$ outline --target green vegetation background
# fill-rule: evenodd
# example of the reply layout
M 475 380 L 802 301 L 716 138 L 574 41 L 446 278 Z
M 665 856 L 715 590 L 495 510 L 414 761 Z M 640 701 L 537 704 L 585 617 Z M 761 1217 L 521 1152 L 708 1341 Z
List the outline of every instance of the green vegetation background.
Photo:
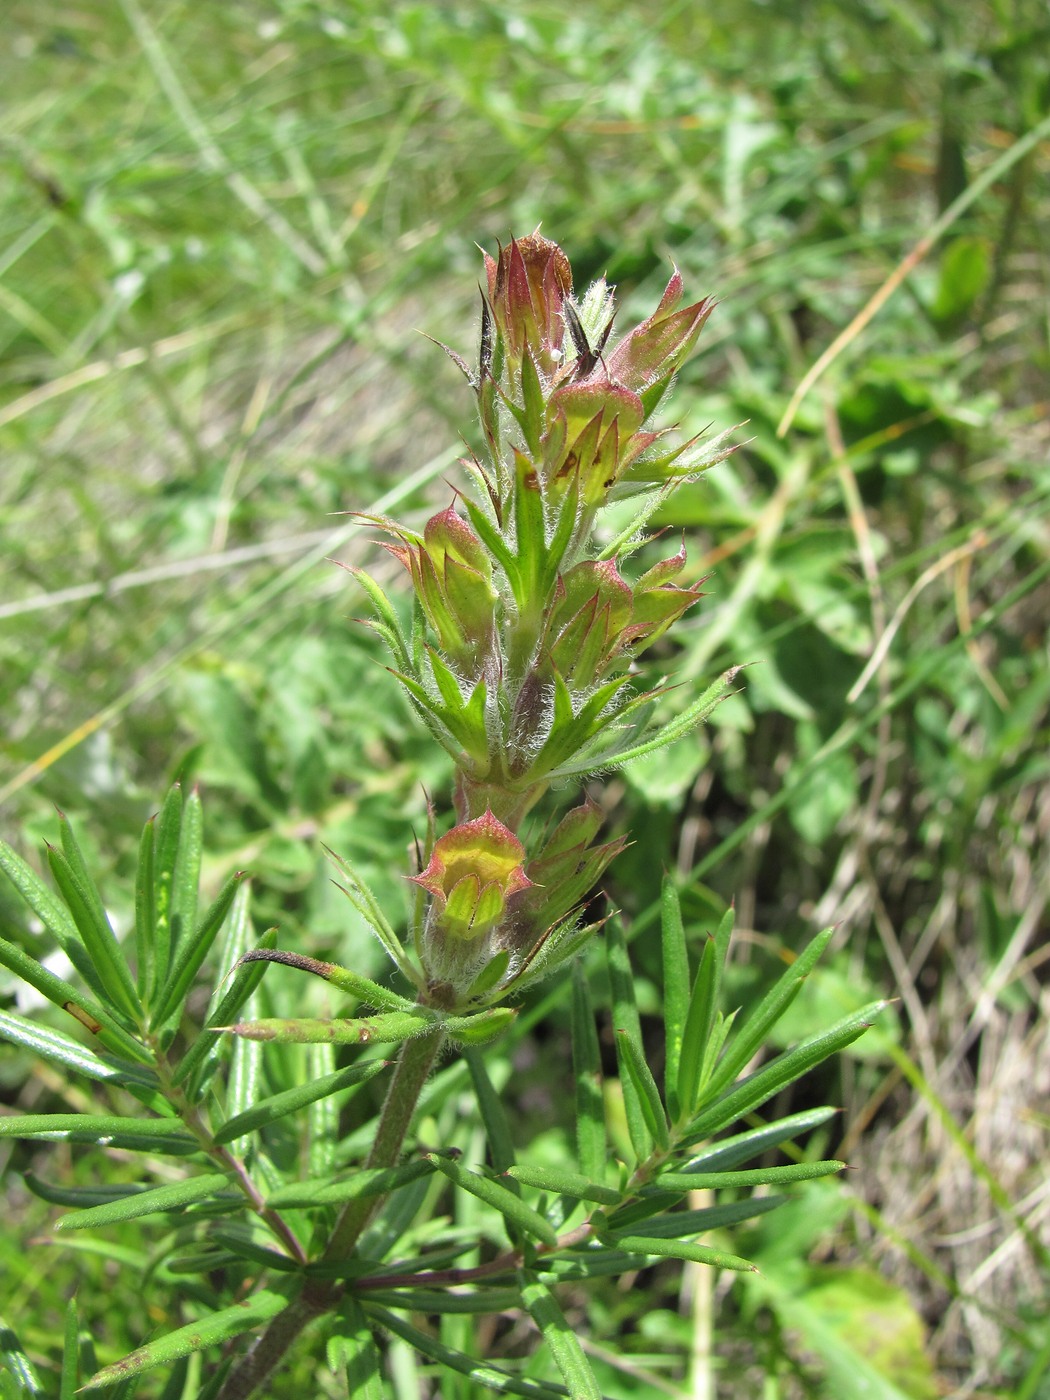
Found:
M 447 776 L 353 618 L 365 604 L 328 557 L 377 563 L 378 550 L 338 513 L 384 505 L 410 517 L 447 500 L 463 438 L 474 432 L 466 386 L 421 330 L 473 354 L 479 252 L 541 223 L 569 252 L 581 284 L 602 273 L 621 288 L 624 321 L 650 308 L 675 261 L 691 294 L 722 301 L 675 393 L 683 433 L 747 420 L 742 451 L 674 499 L 659 523 L 688 537 L 692 575 L 710 574 L 709 592 L 662 661 L 680 706 L 704 676 L 749 661 L 742 688 L 699 736 L 608 781 L 609 827 L 634 833 L 609 892 L 633 920 L 643 1006 L 659 999 L 652 907 L 664 866 L 678 871 L 696 940 L 735 899 L 740 941 L 733 997 L 751 995 L 768 965 L 822 923 L 840 923 L 835 956 L 801 1001 L 794 1031 L 886 993 L 900 996 L 898 1026 L 867 1038 L 820 1092 L 847 1106 L 830 1146 L 856 1166 L 845 1183 L 822 1183 L 748 1240 L 767 1282 L 717 1294 L 718 1395 L 846 1395 L 860 1354 L 895 1395 L 1047 1395 L 1047 902 L 1050 885 L 1048 410 L 1048 133 L 1011 159 L 1048 112 L 1047 9 L 1033 0 L 766 3 L 374 4 L 306 0 L 213 4 L 94 0 L 61 8 L 8 0 L 0 58 L 0 510 L 5 584 L 0 599 L 0 823 L 35 861 L 60 805 L 78 823 L 119 919 L 126 916 L 136 835 L 173 775 L 202 784 L 208 817 L 208 885 L 250 867 L 259 927 L 280 923 L 282 943 L 378 970 L 379 958 L 328 881 L 319 842 L 348 854 L 396 910 L 424 792 L 447 794 Z M 102 1156 L 4 1149 L 9 1201 L 0 1253 L 0 1312 L 40 1357 L 57 1353 L 64 1301 L 77 1281 L 105 1363 L 171 1318 L 143 1315 L 119 1263 L 151 1248 L 130 1226 L 102 1250 L 47 1243 L 49 1210 L 20 1184 L 34 1156 L 72 1181 L 127 1168 Z M 671 1394 L 695 1338 L 696 1301 L 673 1269 L 651 1271 L 631 1294 L 599 1294 L 587 1326 L 596 1345 L 631 1359 L 614 1394 Z M 935 223 L 999 159 L 1004 166 L 835 357 L 780 438 L 776 428 L 804 374 Z M 559 1008 L 513 1080 L 523 1136 L 559 1130 L 566 1028 Z M 85 1094 L 11 1049 L 0 1058 L 0 1093 L 19 1112 L 81 1106 Z M 1 889 L 0 924 L 32 939 L 12 895 Z

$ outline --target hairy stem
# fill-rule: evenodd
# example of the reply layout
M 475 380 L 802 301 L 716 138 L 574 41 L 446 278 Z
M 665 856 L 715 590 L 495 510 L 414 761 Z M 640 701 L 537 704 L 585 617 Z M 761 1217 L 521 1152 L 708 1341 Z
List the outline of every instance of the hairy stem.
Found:
M 337 1280 L 309 1278 L 298 1297 L 270 1323 L 226 1381 L 218 1400 L 248 1400 L 275 1370 L 307 1324 L 333 1309 L 338 1302 L 344 1286 Z M 387 1094 L 366 1168 L 386 1167 L 396 1165 L 421 1092 L 444 1042 L 444 1031 L 440 1026 L 404 1044 Z M 339 1217 L 319 1262 L 334 1266 L 349 1259 L 370 1218 L 381 1206 L 386 1197 L 348 1201 Z
M 444 1030 L 439 1026 L 425 1034 L 405 1042 L 388 1091 L 371 1151 L 365 1165 L 369 1169 L 392 1166 L 396 1164 L 421 1092 L 444 1041 Z M 368 1221 L 385 1198 L 357 1198 L 346 1203 L 321 1258 L 324 1264 L 339 1263 L 349 1257 Z

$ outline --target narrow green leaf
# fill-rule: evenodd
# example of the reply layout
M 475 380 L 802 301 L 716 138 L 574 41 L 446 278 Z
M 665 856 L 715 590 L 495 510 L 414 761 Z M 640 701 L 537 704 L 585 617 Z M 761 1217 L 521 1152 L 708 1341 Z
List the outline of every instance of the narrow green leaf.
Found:
M 700 1171 L 721 1171 L 729 1169 L 805 1132 L 822 1125 L 839 1111 L 828 1106 L 801 1112 L 779 1120 L 771 1124 L 717 1141 L 689 1161 L 681 1170 L 685 1172 Z
M 17 1334 L 0 1319 L 0 1377 L 6 1371 L 13 1379 L 18 1389 L 18 1400 L 45 1400 L 47 1393 Z
M 463 1053 L 468 1066 L 480 1115 L 488 1143 L 491 1162 L 495 1171 L 505 1174 L 515 1161 L 515 1151 L 506 1114 L 502 1100 L 492 1084 L 487 1071 L 485 1059 L 476 1048 L 466 1048 Z
M 31 1171 L 26 1171 L 23 1175 L 24 1184 L 34 1195 L 51 1204 L 66 1206 L 76 1209 L 83 1209 L 115 1200 L 131 1193 L 136 1188 L 127 1185 L 107 1186 L 71 1187 L 43 1180 Z
M 521 424 L 528 452 L 535 457 L 539 455 L 544 427 L 545 407 L 545 397 L 538 372 L 530 350 L 526 344 L 521 365 L 521 378 L 522 400 L 524 411 L 523 420 Z
M 367 1018 L 322 1020 L 311 1018 L 264 1018 L 216 1028 L 250 1041 L 275 1041 L 281 1043 L 304 1043 L 327 1042 L 335 1044 L 399 1043 L 421 1034 L 433 1025 L 433 1016 L 395 1012 L 377 1014 Z
M 460 1163 L 434 1154 L 426 1154 L 426 1159 L 459 1188 L 469 1192 L 530 1235 L 553 1247 L 557 1245 L 557 1234 L 546 1219 L 527 1205 L 505 1185 L 490 1178 L 480 1176 Z
M 232 1047 L 226 1082 L 225 1107 L 228 1116 L 233 1119 L 245 1112 L 262 1096 L 263 1069 L 263 1053 L 261 1044 L 251 1039 L 237 1038 Z M 248 1136 L 231 1140 L 231 1151 L 238 1156 L 245 1156 L 251 1144 Z M 257 993 L 246 1003 L 245 1014 L 252 1015 L 257 1009 Z
M 181 1011 L 184 1000 L 190 989 L 194 979 L 231 909 L 239 887 L 246 878 L 246 872 L 237 871 L 228 879 L 219 894 L 206 912 L 195 931 L 187 930 L 175 946 L 168 974 L 151 1017 L 153 1027 L 162 1026 L 174 1014 Z M 187 901 L 185 908 L 177 917 L 181 919 L 189 906 Z
M 200 1150 L 198 1142 L 188 1134 L 168 1125 L 164 1120 L 148 1120 L 89 1114 L 0 1115 L 0 1138 L 40 1139 L 58 1141 L 88 1142 L 117 1147 L 129 1147 L 133 1150 L 152 1150 L 181 1153 Z
M 558 509 L 557 523 L 549 546 L 546 551 L 543 571 L 538 582 L 537 597 L 548 599 L 576 529 L 579 515 L 579 501 L 580 487 L 578 475 L 574 475 Z
M 366 1316 L 359 1302 L 354 1297 L 344 1297 L 331 1324 L 331 1330 L 326 1345 L 326 1357 L 332 1372 L 345 1371 L 348 1395 L 355 1400 L 384 1400 L 385 1386 L 379 1354 Z
M 665 488 L 647 494 L 642 506 L 630 521 L 602 549 L 596 556 L 598 560 L 604 562 L 610 559 L 620 559 L 630 555 L 648 541 L 643 532 L 650 519 L 667 501 L 669 491 Z
M 600 753 L 585 752 L 584 756 L 575 761 L 564 761 L 548 776 L 565 777 L 588 773 L 611 766 L 616 767 L 651 754 L 685 736 L 707 717 L 726 696 L 740 668 L 735 667 L 725 673 L 680 714 L 657 727 L 649 737 L 629 747 L 608 749 Z
M 115 1017 L 113 1013 L 54 974 L 20 948 L 0 937 L 0 964 L 8 968 L 97 1037 L 105 1047 L 145 1065 L 153 1065 L 153 1056 Z
M 171 957 L 177 963 L 182 953 L 182 946 L 192 935 L 196 926 L 201 863 L 203 847 L 203 811 L 198 790 L 194 787 L 184 801 L 172 887 L 171 918 Z
M 209 1273 L 240 1263 L 240 1257 L 234 1251 L 201 1245 L 197 1248 L 170 1254 L 165 1261 L 165 1270 L 168 1274 L 180 1276 Z
M 597 1178 L 604 1172 L 607 1156 L 600 1050 L 587 977 L 582 960 L 578 959 L 573 966 L 573 993 L 571 1020 L 576 1107 L 576 1141 L 578 1161 L 585 1177 Z
M 387 1331 L 400 1338 L 421 1355 L 451 1371 L 469 1378 L 477 1384 L 500 1394 L 510 1394 L 524 1397 L 528 1400 L 559 1400 L 570 1393 L 562 1387 L 515 1376 L 487 1362 L 481 1362 L 446 1346 L 434 1337 L 414 1327 L 398 1314 L 369 1302 L 364 1310 Z
M 419 986 L 419 974 L 410 961 L 393 927 L 390 923 L 376 898 L 348 860 L 325 847 L 326 852 L 351 882 L 351 888 L 345 891 L 352 902 L 375 933 L 391 958 L 412 986 Z
M 689 960 L 678 890 L 672 877 L 665 873 L 661 893 L 661 923 L 665 1048 L 665 1095 L 671 1120 L 677 1122 L 681 1114 L 678 1092 L 678 1081 L 684 1031 L 690 998 Z
M 156 1089 L 159 1085 L 156 1075 L 140 1063 L 101 1057 L 58 1030 L 36 1023 L 10 1012 L 0 1012 L 0 1036 L 33 1051 L 44 1058 L 61 1065 L 68 1071 L 102 1082 L 125 1084 L 132 1082 Z
M 625 1031 L 633 1041 L 641 1057 L 641 1036 L 640 1021 L 634 996 L 634 980 L 621 922 L 618 917 L 612 917 L 606 927 L 606 948 L 612 995 L 613 1024 L 616 1029 Z M 642 1106 L 641 1095 L 630 1077 L 621 1075 L 624 1105 L 629 1135 L 638 1161 L 646 1161 L 652 1150 L 652 1138 Z M 619 1056 L 619 1036 L 617 1046 Z
M 230 1119 L 214 1134 L 215 1143 L 222 1145 L 278 1120 L 315 1102 L 328 1097 L 354 1085 L 362 1085 L 387 1067 L 387 1061 L 377 1060 L 365 1064 L 351 1066 L 263 1099 Z
M 59 1400 L 74 1400 L 79 1378 L 79 1322 L 76 1298 L 71 1296 L 66 1306 L 62 1363 L 60 1382 Z
M 659 1190 L 684 1191 L 696 1189 L 730 1189 L 808 1180 L 835 1174 L 845 1169 L 845 1163 L 829 1160 L 825 1161 L 799 1163 L 746 1170 L 711 1172 L 670 1172 L 659 1174 L 654 1183 Z
M 209 1314 L 147 1344 L 115 1363 L 100 1370 L 82 1387 L 82 1391 L 96 1390 L 162 1365 L 170 1364 L 179 1358 L 226 1342 L 261 1325 L 284 1310 L 289 1300 L 284 1294 L 271 1290 L 259 1290 L 236 1305 Z
M 717 968 L 718 968 L 720 978 L 725 967 L 735 923 L 735 908 L 731 903 L 724 912 L 715 935 Z
M 440 694 L 446 706 L 453 712 L 462 712 L 464 704 L 463 695 L 459 683 L 451 669 L 443 660 L 439 652 L 433 647 L 428 647 L 428 653 L 432 672 Z
M 305 955 L 287 951 L 258 948 L 244 953 L 237 963 L 238 967 L 257 961 L 282 964 L 317 976 L 369 1006 L 381 1010 L 413 1012 L 416 1003 L 352 970 Z
M 160 1186 L 141 1189 L 114 1201 L 74 1212 L 59 1219 L 55 1227 L 62 1231 L 104 1226 L 179 1209 L 212 1196 L 228 1184 L 231 1178 L 227 1173 L 211 1173 Z
M 150 996 L 167 976 L 172 949 L 171 919 L 174 896 L 174 881 L 182 817 L 183 799 L 181 786 L 175 783 L 167 792 L 156 826 L 154 860 L 154 887 L 152 904 L 155 920 L 153 931 L 153 970 L 155 979 L 150 986 Z
M 283 1273 L 301 1273 L 301 1265 L 298 1260 L 258 1241 L 252 1237 L 250 1225 L 242 1226 L 236 1221 L 226 1227 L 213 1222 L 209 1226 L 209 1239 L 219 1246 L 227 1248 L 238 1260 L 247 1260 L 262 1269 L 273 1269 Z
M 145 999 L 155 982 L 155 934 L 157 915 L 155 900 L 155 848 L 156 840 L 155 817 L 151 816 L 146 822 L 140 839 L 135 888 L 135 945 L 137 990 L 141 999 Z
M 717 949 L 715 939 L 708 937 L 706 941 L 692 990 L 684 1030 L 677 1082 L 677 1099 L 680 1106 L 679 1121 L 687 1119 L 694 1113 L 700 1085 L 705 1054 L 714 1019 L 718 978 Z
M 709 1106 L 687 1129 L 682 1138 L 683 1142 L 697 1141 L 721 1130 L 753 1110 L 827 1058 L 850 1044 L 866 1031 L 887 1003 L 879 1000 L 841 1020 L 826 1031 L 806 1039 L 793 1049 L 780 1055 L 725 1096 Z
M 232 1354 L 224 1359 L 216 1362 L 206 1376 L 202 1378 L 195 1394 L 188 1394 L 185 1389 L 178 1400 L 217 1400 L 224 1386 L 227 1376 L 232 1368 L 236 1357 Z
M 623 1197 L 621 1192 L 578 1173 L 555 1168 L 518 1164 L 507 1168 L 505 1174 L 524 1184 L 544 1191 L 611 1206 L 617 1206 Z
M 464 1047 L 485 1044 L 501 1036 L 517 1018 L 517 1008 L 498 1006 L 484 1011 L 461 1017 L 448 1016 L 442 1022 L 451 1040 Z
M 595 734 L 617 720 L 619 715 L 604 713 L 617 695 L 630 680 L 629 676 L 622 675 L 604 683 L 591 694 L 575 715 L 570 708 L 569 717 L 560 722 L 557 705 L 550 735 L 529 772 L 551 778 L 565 776 L 574 766 L 569 760 L 584 748 Z M 582 771 L 591 772 L 593 765 L 587 764 Z
M 369 598 L 386 631 L 389 635 L 388 643 L 398 665 L 403 669 L 409 662 L 408 644 L 396 612 L 380 586 L 373 578 L 362 569 L 354 567 L 350 571 Z
M 487 1284 L 479 1291 L 467 1293 L 412 1287 L 397 1289 L 372 1289 L 367 1278 L 355 1279 L 355 1291 L 370 1303 L 398 1308 L 415 1314 L 462 1315 L 474 1315 L 516 1311 L 520 1309 L 521 1299 L 517 1288 L 498 1288 Z
M 551 1351 L 553 1358 L 573 1400 L 603 1400 L 602 1394 L 576 1333 L 568 1324 L 552 1292 L 536 1274 L 522 1269 L 519 1273 L 523 1301 Z
M 349 1200 L 387 1195 L 422 1178 L 433 1174 L 434 1168 L 429 1161 L 419 1159 L 391 1168 L 359 1169 L 342 1181 L 326 1179 L 302 1181 L 279 1189 L 269 1195 L 267 1205 L 276 1208 L 306 1208 L 340 1204 Z
M 258 986 L 265 971 L 265 963 L 256 963 L 236 971 L 228 988 L 223 995 L 223 979 L 217 984 L 204 1028 L 178 1065 L 174 1077 L 175 1085 L 182 1085 L 197 1075 L 191 1098 L 196 1101 L 198 1084 L 209 1062 L 216 1060 L 221 1052 L 224 1038 L 210 1033 L 219 1026 L 226 1024 L 239 1013 Z M 242 950 L 250 931 L 248 915 L 248 886 L 241 885 L 228 922 L 228 946 Z M 277 938 L 277 928 L 272 928 L 263 935 L 259 946 L 272 948 Z
M 609 1235 L 610 1239 L 623 1251 L 652 1257 L 671 1258 L 742 1272 L 758 1272 L 757 1266 L 743 1258 L 708 1247 L 676 1239 L 662 1240 L 644 1236 L 628 1235 Z
M 468 990 L 465 1000 L 469 1003 L 479 1000 L 502 980 L 509 966 L 510 960 L 509 950 L 504 949 L 494 955 L 478 975 Z
M 670 1138 L 664 1109 L 655 1080 L 640 1047 L 626 1030 L 617 1027 L 616 1034 L 617 1056 L 622 1075 L 625 1068 L 628 1078 L 635 1089 L 647 1129 L 660 1150 L 667 1151 L 670 1146 Z
M 799 992 L 805 979 L 823 953 L 835 930 L 830 927 L 816 936 L 770 989 L 737 1031 L 704 1089 L 704 1100 L 712 1098 L 735 1079 L 766 1040 L 769 1031 L 785 1012 Z
M 508 581 L 516 601 L 520 601 L 521 584 L 520 573 L 515 559 L 501 533 L 489 520 L 482 509 L 467 498 L 463 502 L 475 531 L 483 543 L 500 565 Z
M 409 999 L 389 989 L 354 971 L 337 965 L 328 965 L 332 969 L 326 978 L 332 985 L 353 996 L 366 1005 L 379 1010 L 410 1012 L 416 1004 Z
M 659 1239 L 691 1236 L 740 1223 L 763 1215 L 781 1206 L 790 1198 L 782 1195 L 750 1196 L 736 1201 L 683 1211 L 669 1209 L 678 1204 L 676 1195 L 654 1192 L 651 1198 L 641 1200 L 615 1213 L 610 1222 L 611 1228 L 620 1233 L 631 1233 Z M 645 1211 L 655 1204 L 657 1211 L 670 1211 L 647 1217 Z
M 0 839 L 0 866 L 26 903 L 33 911 L 96 995 L 105 999 L 105 985 L 93 965 L 69 912 L 31 868 L 10 846 Z
M 60 825 L 64 850 L 60 851 L 51 846 L 47 847 L 49 864 L 90 957 L 103 983 L 102 999 L 125 1012 L 137 1024 L 141 1018 L 142 1011 L 130 972 L 107 917 L 99 894 L 89 875 L 67 819 L 63 815 Z
M 543 500 L 538 471 L 528 457 L 515 451 L 515 466 L 514 524 L 522 591 L 521 597 L 516 599 L 519 607 L 535 603 L 546 554 L 546 533 Z
M 306 1119 L 307 1170 L 308 1176 L 315 1177 L 335 1170 L 335 1146 L 339 1135 L 340 1117 L 340 1102 L 334 1094 L 328 1093 L 315 1099 L 309 1104 Z M 315 1044 L 305 1050 L 307 1082 L 322 1082 L 337 1072 L 335 1048 L 326 1044 Z

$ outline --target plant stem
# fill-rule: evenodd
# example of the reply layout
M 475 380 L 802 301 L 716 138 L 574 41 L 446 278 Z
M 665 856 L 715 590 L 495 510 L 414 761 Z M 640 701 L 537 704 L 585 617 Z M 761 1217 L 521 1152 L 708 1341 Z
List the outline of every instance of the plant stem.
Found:
M 444 1030 L 440 1025 L 422 1035 L 405 1042 L 390 1084 L 371 1151 L 365 1164 L 366 1169 L 388 1167 L 396 1164 L 422 1089 L 444 1042 Z M 324 1264 L 339 1263 L 349 1257 L 369 1219 L 385 1198 L 356 1198 L 346 1203 L 321 1258 Z
M 156 1065 L 164 1093 L 185 1125 L 199 1141 L 203 1150 L 225 1171 L 231 1173 L 236 1184 L 245 1196 L 251 1208 L 267 1226 L 296 1263 L 304 1266 L 307 1262 L 307 1256 L 294 1233 L 276 1210 L 267 1206 L 263 1197 L 254 1183 L 244 1163 L 227 1148 L 216 1143 L 197 1106 L 190 1102 L 182 1087 L 174 1085 L 172 1070 L 166 1058 L 155 1047 Z
M 246 1400 L 267 1380 L 306 1326 L 314 1319 L 332 1310 L 342 1294 L 343 1284 L 336 1280 L 308 1277 L 299 1295 L 268 1326 L 225 1382 L 218 1400 Z M 440 1026 L 404 1043 L 382 1110 L 373 1145 L 364 1167 L 377 1168 L 396 1165 L 422 1089 L 444 1042 L 444 1029 Z M 319 1262 L 331 1266 L 349 1259 L 366 1225 L 385 1197 L 348 1201 L 336 1224 Z

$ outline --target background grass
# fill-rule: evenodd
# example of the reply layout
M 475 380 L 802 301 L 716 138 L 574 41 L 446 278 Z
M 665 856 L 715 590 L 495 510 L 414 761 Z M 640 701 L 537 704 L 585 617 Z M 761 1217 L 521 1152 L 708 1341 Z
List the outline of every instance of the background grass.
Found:
M 447 499 L 461 437 L 475 433 L 460 376 L 418 329 L 470 352 L 476 335 L 478 250 L 542 224 L 569 251 L 581 285 L 603 272 L 620 287 L 623 321 L 652 307 L 674 260 L 692 293 L 722 301 L 674 398 L 683 432 L 748 420 L 743 450 L 672 502 L 660 524 L 686 531 L 693 575 L 710 574 L 709 592 L 661 663 L 682 685 L 668 707 L 727 664 L 755 662 L 703 734 L 610 780 L 601 795 L 612 827 L 634 833 L 610 892 L 632 918 L 643 1005 L 659 997 L 652 910 L 663 865 L 676 869 L 697 941 L 731 898 L 739 911 L 735 1001 L 756 990 L 776 959 L 820 923 L 839 922 L 835 956 L 801 1002 L 795 1031 L 887 992 L 899 996 L 899 1017 L 811 1093 L 847 1103 L 831 1147 L 858 1168 L 744 1240 L 765 1271 L 761 1287 L 655 1270 L 632 1292 L 597 1296 L 588 1323 L 597 1354 L 628 1353 L 602 1373 L 612 1395 L 703 1394 L 705 1329 L 714 1315 L 718 1394 L 847 1395 L 858 1349 L 901 1394 L 1047 1395 L 1047 900 L 1050 893 L 1048 409 L 1047 137 L 1018 146 L 1047 117 L 1046 8 L 1032 2 L 749 4 L 419 4 L 91 2 L 60 11 L 12 0 L 5 9 L 0 209 L 0 507 L 6 582 L 0 602 L 3 833 L 35 858 L 58 803 L 76 820 L 122 918 L 138 830 L 174 774 L 202 783 L 209 812 L 207 882 L 250 865 L 260 926 L 279 921 L 283 943 L 362 964 L 375 955 L 325 874 L 320 840 L 351 856 L 397 909 L 405 853 L 427 791 L 447 796 L 447 778 L 352 619 L 364 602 L 326 556 L 376 562 L 376 549 L 335 513 L 387 503 L 409 517 Z M 144 1323 L 117 1265 L 151 1244 L 130 1228 L 98 1254 L 23 1244 L 50 1219 L 12 1175 L 0 1308 L 38 1357 L 54 1356 L 73 1280 L 96 1318 L 102 1362 L 141 1340 Z M 784 437 L 775 430 L 804 374 L 932 226 L 1000 160 L 1003 166 L 807 393 Z M 548 1087 L 564 1062 L 565 1012 L 558 994 L 546 1030 L 515 1063 L 523 1137 L 561 1112 Z M 11 1051 L 0 1062 L 8 1103 L 79 1107 L 83 1094 Z M 46 1155 L 51 1177 L 122 1169 L 61 1150 Z M 437 1393 L 401 1357 L 397 1395 Z M 1 889 L 0 923 L 20 931 L 24 915 Z

